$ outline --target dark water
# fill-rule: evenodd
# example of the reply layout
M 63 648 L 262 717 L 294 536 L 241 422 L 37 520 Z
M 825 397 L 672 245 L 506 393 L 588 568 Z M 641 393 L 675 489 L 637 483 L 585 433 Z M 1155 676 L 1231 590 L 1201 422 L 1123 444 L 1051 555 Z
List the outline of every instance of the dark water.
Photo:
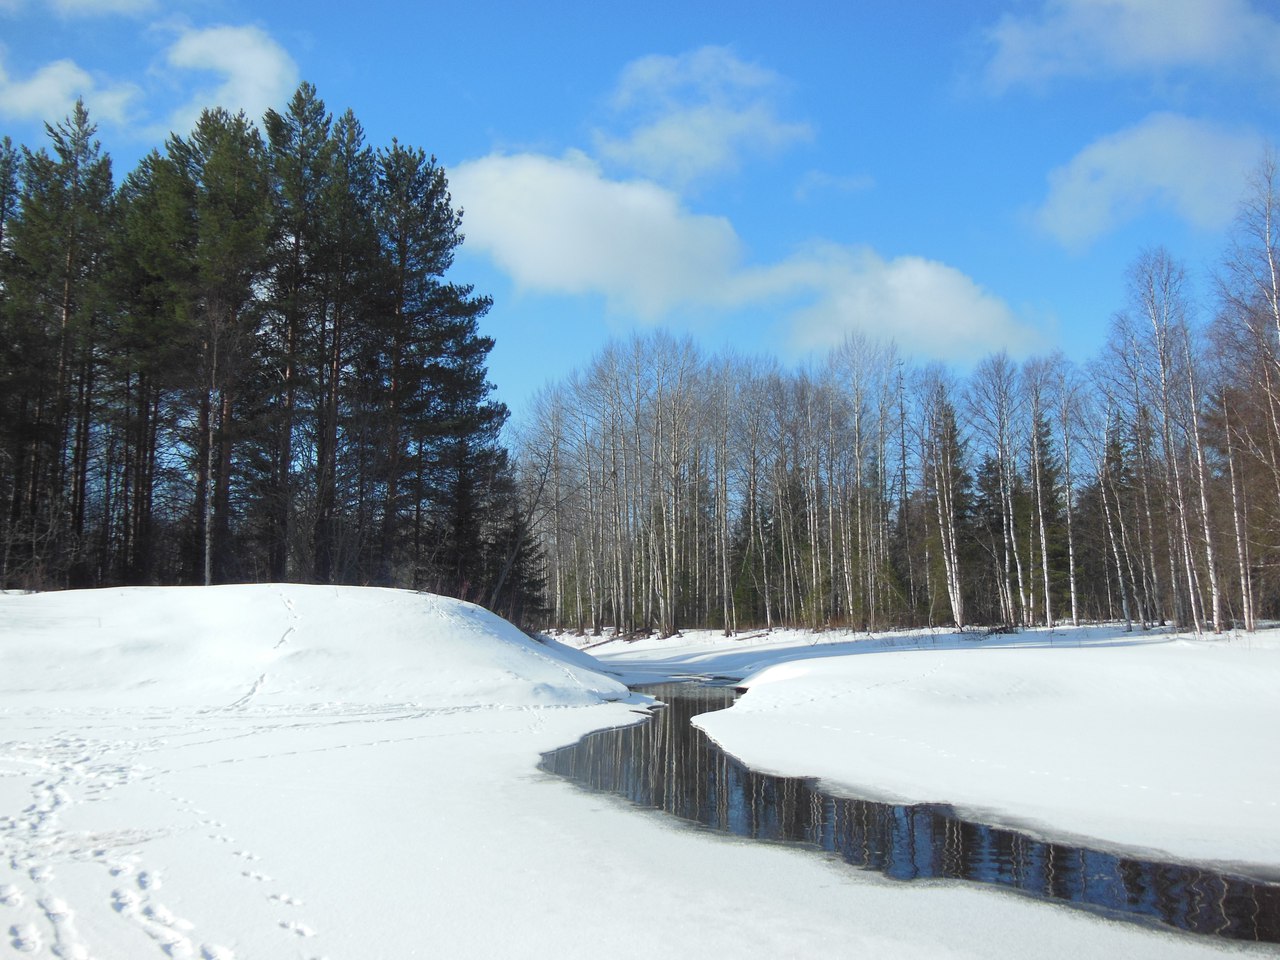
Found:
M 693 716 L 729 706 L 734 696 L 728 688 L 686 684 L 669 684 L 644 690 L 669 704 L 642 724 L 592 733 L 574 745 L 544 754 L 541 767 L 590 788 L 619 794 L 634 802 L 740 837 L 804 844 L 837 854 L 848 863 L 902 880 L 937 878 L 994 884 L 1030 895 L 1141 922 L 1236 940 L 1280 943 L 1280 885 L 1181 864 L 1153 862 L 1097 850 L 1040 840 L 1012 830 L 963 820 L 948 806 L 937 804 L 902 805 L 831 796 L 820 791 L 815 781 L 756 773 L 719 749 L 688 721 Z

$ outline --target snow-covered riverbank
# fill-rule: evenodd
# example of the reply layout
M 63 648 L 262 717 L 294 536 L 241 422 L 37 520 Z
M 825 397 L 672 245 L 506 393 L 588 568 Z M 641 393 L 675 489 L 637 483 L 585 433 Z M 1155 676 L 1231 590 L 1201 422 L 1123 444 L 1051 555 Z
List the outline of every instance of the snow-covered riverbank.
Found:
M 728 841 L 587 793 L 536 770 L 538 754 L 595 728 L 630 721 L 643 704 L 577 652 L 535 643 L 475 607 L 415 594 L 348 588 L 258 586 L 183 590 L 124 590 L 0 597 L 0 954 L 131 960 L 153 956 L 222 958 L 585 957 L 722 952 L 768 957 L 814 953 L 887 957 L 1185 957 L 1219 955 L 1239 948 L 1105 921 L 993 891 L 946 885 L 901 885 L 793 849 Z M 754 641 L 709 641 L 701 651 L 745 668 L 819 650 L 804 639 L 765 647 Z M 669 640 L 646 651 L 624 644 L 630 673 L 659 675 L 681 656 Z M 758 686 L 742 706 L 769 688 L 801 690 L 783 681 Z M 793 717 L 802 704 L 787 693 Z
M 741 677 L 749 692 L 732 708 L 697 721 L 721 746 L 753 767 L 771 772 L 822 777 L 838 792 L 902 802 L 947 801 L 978 820 L 1016 826 L 1053 839 L 1083 839 L 1179 859 L 1244 865 L 1252 874 L 1280 878 L 1280 630 L 1205 638 L 1091 626 L 1002 635 L 919 633 L 868 636 L 780 632 L 735 642 L 700 632 L 678 640 L 600 646 L 592 650 L 614 669 L 637 676 L 674 669 Z

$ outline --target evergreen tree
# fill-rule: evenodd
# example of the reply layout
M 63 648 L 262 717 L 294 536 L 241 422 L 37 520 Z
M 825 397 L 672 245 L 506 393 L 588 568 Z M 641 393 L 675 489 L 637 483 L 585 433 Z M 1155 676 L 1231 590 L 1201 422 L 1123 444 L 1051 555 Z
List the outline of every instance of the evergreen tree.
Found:
M 7 302 L 11 299 L 14 262 L 10 252 L 9 228 L 18 211 L 20 154 L 6 135 L 0 142 L 0 539 L 0 585 L 7 583 L 11 551 L 15 538 L 13 530 L 16 519 L 13 512 L 18 503 L 16 466 L 22 443 L 18 428 L 21 397 L 15 389 L 20 358 L 11 346 L 17 334 L 16 319 Z
M 95 453 L 100 365 L 113 211 L 111 165 L 94 136 L 96 131 L 82 102 L 77 102 L 71 116 L 58 125 L 46 125 L 52 152 L 23 150 L 18 214 L 6 217 L 5 323 L 6 375 L 4 406 L 10 423 L 5 445 L 11 471 L 10 520 L 5 561 L 6 578 L 14 576 L 13 564 L 36 582 L 88 584 L 94 579 L 86 541 L 91 474 Z M 0 188 L 8 194 L 13 178 L 11 154 L 4 162 L 10 182 Z
M 304 83 L 284 109 L 264 116 L 265 141 L 248 118 L 218 109 L 203 112 L 194 129 L 146 156 L 116 192 L 83 104 L 63 124 L 49 127 L 50 150 L 33 152 L 0 140 L 0 575 L 5 585 L 306 578 L 339 582 L 392 582 L 424 586 L 532 610 L 538 552 L 498 434 L 507 410 L 491 399 L 485 364 L 493 342 L 477 328 L 491 301 L 445 278 L 462 237 L 443 171 L 432 157 L 397 143 L 374 153 L 350 110 L 334 121 L 313 86 Z
M 121 450 L 111 578 L 117 582 L 148 583 L 172 579 L 180 519 L 192 509 L 190 500 L 177 494 L 187 484 L 174 482 L 172 471 L 165 471 L 163 454 L 177 445 L 184 400 L 198 391 L 200 340 L 182 294 L 195 283 L 186 259 L 190 250 L 175 241 L 179 231 L 167 228 L 171 216 L 187 217 L 185 194 L 177 188 L 178 170 L 154 150 L 127 176 L 118 193 L 119 227 L 115 242 L 115 299 L 120 305 L 109 356 L 115 393 L 113 406 Z M 172 208 L 181 199 L 180 210 Z
M 294 515 L 302 497 L 312 498 L 314 489 L 296 488 L 294 484 L 315 479 L 299 477 L 296 459 L 311 460 L 306 452 L 296 450 L 297 439 L 315 435 L 313 422 L 301 422 L 315 414 L 314 386 L 325 364 L 322 339 L 326 328 L 328 281 L 333 251 L 331 215 L 327 205 L 333 173 L 333 150 L 330 115 L 311 84 L 301 85 L 283 115 L 270 109 L 265 116 L 273 199 L 275 235 L 271 256 L 269 295 L 266 303 L 260 361 L 279 372 L 265 401 L 269 423 L 269 470 L 261 506 L 264 517 L 268 575 L 275 580 L 286 580 L 298 565 L 291 555 L 298 553 L 294 538 Z
M 4 136 L 0 141 L 0 255 L 7 254 L 6 231 L 7 225 L 18 209 L 20 155 L 9 136 Z
M 187 200 L 186 210 L 175 204 L 174 243 L 188 252 L 187 288 L 180 291 L 179 309 L 192 319 L 198 332 L 201 380 L 197 401 L 197 431 L 189 446 L 196 483 L 194 504 L 197 553 L 193 556 L 200 581 L 208 583 L 230 577 L 234 469 L 239 465 L 232 454 L 237 438 L 261 439 L 261 423 L 237 423 L 237 407 L 252 382 L 250 365 L 260 306 L 257 296 L 266 267 L 272 223 L 264 146 L 259 134 L 243 113 L 233 115 L 219 109 L 204 111 L 189 138 L 171 137 L 167 155 L 177 172 L 178 201 Z
M 461 239 L 461 214 L 453 209 L 444 171 L 420 149 L 409 149 L 396 142 L 377 154 L 376 218 L 387 272 L 387 308 L 380 328 L 377 375 L 381 398 L 377 434 L 381 448 L 378 480 L 382 495 L 375 567 L 380 583 L 415 583 L 434 578 L 449 592 L 466 591 L 471 579 L 462 559 L 476 556 L 477 539 L 475 486 L 485 471 L 507 410 L 501 404 L 489 403 L 484 363 L 493 341 L 477 334 L 476 322 L 490 307 L 490 299 L 474 295 L 472 288 L 442 281 Z
M 331 136 L 331 171 L 321 203 L 329 218 L 324 276 L 324 309 L 317 337 L 321 362 L 315 382 L 315 511 L 311 534 L 313 575 L 319 582 L 359 580 L 360 544 L 369 539 L 373 528 L 371 490 L 375 456 L 367 439 L 378 396 L 369 390 L 370 379 L 352 373 L 363 363 L 368 370 L 376 354 L 377 318 L 386 301 L 383 264 L 375 220 L 376 167 L 373 150 L 366 145 L 363 129 L 351 111 L 346 111 L 333 125 Z

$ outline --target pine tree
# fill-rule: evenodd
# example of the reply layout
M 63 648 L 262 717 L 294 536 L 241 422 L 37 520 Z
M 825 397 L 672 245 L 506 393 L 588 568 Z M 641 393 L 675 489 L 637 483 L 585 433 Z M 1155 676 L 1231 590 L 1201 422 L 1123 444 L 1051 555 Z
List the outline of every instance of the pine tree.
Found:
M 251 382 L 250 359 L 259 311 L 257 292 L 265 271 L 272 222 L 264 146 L 256 130 L 243 113 L 233 115 L 218 109 L 204 111 L 189 138 L 171 137 L 167 156 L 178 172 L 173 241 L 189 255 L 186 287 L 179 308 L 192 318 L 199 336 L 201 383 L 196 404 L 198 424 L 191 446 L 196 486 L 193 518 L 196 532 L 198 580 L 207 583 L 230 576 L 234 467 L 233 446 L 258 423 L 237 424 L 237 407 Z
M 304 492 L 294 484 L 314 479 L 297 477 L 295 437 L 314 435 L 313 424 L 300 422 L 314 411 L 314 386 L 324 366 L 322 339 L 326 330 L 328 283 L 333 243 L 330 211 L 327 207 L 333 170 L 332 120 L 313 85 L 301 85 L 283 114 L 270 109 L 264 117 L 274 204 L 274 237 L 260 361 L 279 372 L 265 401 L 268 425 L 269 466 L 261 507 L 264 517 L 268 576 L 273 580 L 286 581 L 297 566 L 293 518 Z
M 23 444 L 18 429 L 21 396 L 15 388 L 21 359 L 10 346 L 15 340 L 14 315 L 9 306 L 12 293 L 14 262 L 10 252 L 9 229 L 18 211 L 20 154 L 6 135 L 0 142 L 0 586 L 8 583 L 11 552 L 15 544 L 14 526 L 17 520 L 13 511 L 19 502 L 17 491 L 19 481 L 16 470 Z
M 372 369 L 376 358 L 377 318 L 386 301 L 385 276 L 375 221 L 375 157 L 366 144 L 363 129 L 351 111 L 346 111 L 335 123 L 331 132 L 330 173 L 321 203 L 329 218 L 323 287 L 325 308 L 317 335 L 321 362 L 315 381 L 315 513 L 311 532 L 312 574 L 319 582 L 358 580 L 359 545 L 372 535 L 371 498 L 373 451 L 365 441 L 378 395 L 369 389 L 371 378 L 355 375 L 352 368 Z
M 87 584 L 94 579 L 85 541 L 99 399 L 97 395 L 106 297 L 107 262 L 113 215 L 111 164 L 94 137 L 96 129 L 80 101 L 64 122 L 45 126 L 53 152 L 23 150 L 21 185 L 17 215 L 6 216 L 5 347 L 9 352 L 5 389 L 10 431 L 6 445 L 12 467 L 6 577 L 14 576 L 10 564 L 19 564 L 34 581 Z M 0 189 L 11 190 L 13 157 L 5 159 L 9 182 Z
M 18 210 L 20 155 L 9 136 L 4 136 L 0 141 L 0 255 L 7 255 L 8 245 L 6 241 L 7 234 L 6 227 Z
M 461 559 L 476 556 L 475 487 L 484 473 L 506 411 L 503 405 L 489 402 L 484 363 L 493 341 L 477 334 L 476 322 L 490 307 L 490 299 L 475 296 L 472 288 L 442 281 L 461 239 L 461 215 L 453 209 L 444 171 L 422 151 L 394 143 L 378 153 L 377 220 L 387 271 L 388 308 L 382 323 L 379 347 L 381 404 L 377 434 L 383 450 L 378 472 L 382 498 L 375 568 L 379 582 L 417 582 L 443 571 L 442 585 L 450 592 L 466 592 L 471 579 Z
M 191 301 L 197 282 L 194 259 L 193 198 L 186 175 L 168 158 L 152 150 L 126 178 L 118 192 L 119 226 L 115 241 L 114 298 L 120 306 L 109 356 L 115 393 L 113 408 L 121 449 L 114 542 L 113 580 L 128 583 L 171 582 L 178 578 L 181 565 L 176 556 L 184 525 L 194 513 L 194 486 L 165 468 L 163 453 L 184 447 L 192 440 L 181 429 L 190 400 L 202 393 L 202 333 Z

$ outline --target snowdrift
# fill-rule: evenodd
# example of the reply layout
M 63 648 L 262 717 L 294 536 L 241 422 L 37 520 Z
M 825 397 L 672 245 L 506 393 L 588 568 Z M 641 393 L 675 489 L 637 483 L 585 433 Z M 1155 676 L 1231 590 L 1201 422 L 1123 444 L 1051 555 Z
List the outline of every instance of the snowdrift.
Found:
M 889 638 L 836 647 L 841 655 L 821 658 L 821 646 L 805 651 L 806 657 L 757 666 L 740 682 L 750 691 L 731 709 L 695 721 L 724 748 L 758 769 L 823 779 L 838 792 L 900 802 L 947 802 L 980 821 L 1015 826 L 1046 838 L 1146 852 L 1153 858 L 1238 864 L 1251 875 L 1272 878 L 1280 865 L 1280 764 L 1274 742 L 1280 723 L 1280 631 L 1202 639 L 1159 631 L 1124 633 L 1119 626 L 1027 631 L 983 640 L 966 634 Z
M 181 588 L 130 588 L 0 596 L 0 708 L 109 708 L 151 706 L 234 708 L 319 704 L 428 704 L 434 708 L 457 706 L 586 705 L 628 696 L 625 686 L 586 667 L 590 659 L 560 646 L 534 642 L 510 624 L 476 605 L 437 596 L 389 589 L 298 585 L 236 585 Z

